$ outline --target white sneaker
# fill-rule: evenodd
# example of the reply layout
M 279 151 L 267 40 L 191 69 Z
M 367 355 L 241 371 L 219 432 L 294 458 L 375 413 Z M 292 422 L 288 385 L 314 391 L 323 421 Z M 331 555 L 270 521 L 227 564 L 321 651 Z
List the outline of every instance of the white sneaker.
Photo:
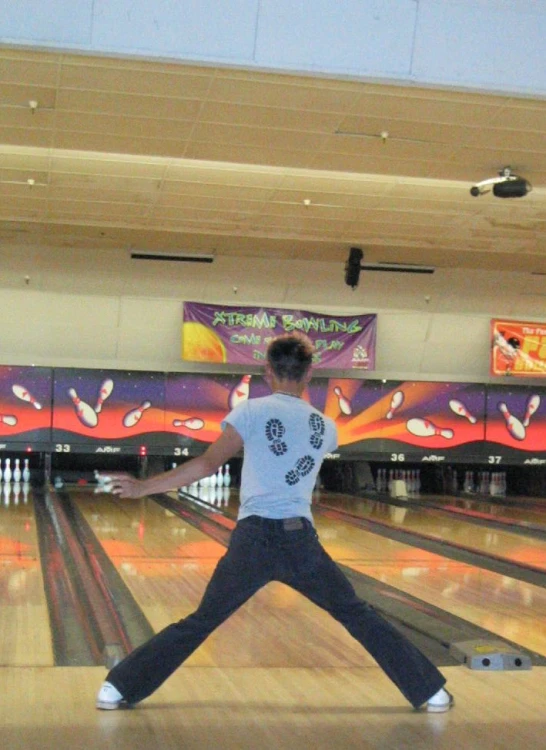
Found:
M 426 707 L 427 712 L 434 713 L 440 713 L 449 711 L 454 705 L 454 698 L 448 691 L 443 688 L 441 688 L 438 692 L 431 697 L 427 702 Z
M 120 692 L 109 682 L 105 681 L 102 685 L 98 693 L 96 701 L 96 708 L 107 710 L 116 710 L 122 706 L 126 706 L 127 704 Z

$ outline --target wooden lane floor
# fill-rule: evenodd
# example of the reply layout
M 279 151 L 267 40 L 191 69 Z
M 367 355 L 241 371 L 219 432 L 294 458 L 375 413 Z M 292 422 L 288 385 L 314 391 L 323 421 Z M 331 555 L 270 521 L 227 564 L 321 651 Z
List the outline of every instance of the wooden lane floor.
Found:
M 74 489 L 70 493 L 153 628 L 157 630 L 191 613 L 197 606 L 218 559 L 225 553 L 225 548 L 148 498 L 140 501 L 121 500 L 112 496 Z M 258 593 L 230 619 L 219 628 L 187 662 L 187 666 L 327 667 L 371 665 L 373 661 L 338 623 L 298 594 L 282 584 L 273 583 Z
M 309 747 L 318 750 L 513 750 L 520 747 L 545 748 L 543 718 L 546 711 L 546 692 L 544 688 L 544 670 L 536 669 L 529 672 L 483 673 L 457 667 L 445 669 L 449 686 L 456 695 L 457 705 L 449 714 L 429 715 L 412 711 L 378 668 L 297 669 L 231 668 L 180 668 L 152 697 L 131 711 L 101 712 L 94 710 L 94 687 L 103 678 L 100 667 L 41 669 L 2 669 L 3 698 L 0 704 L 2 746 L 14 750 L 72 750 L 76 747 L 107 750 L 298 750 Z
M 546 589 L 471 565 L 465 564 L 361 529 L 348 522 L 326 518 L 316 513 L 315 520 L 318 534 L 327 551 L 337 562 L 429 603 L 530 650 L 546 656 Z M 221 509 L 234 519 L 238 511 L 238 491 L 232 488 L 228 505 Z M 448 528 L 465 523 L 458 519 L 446 518 L 445 523 Z M 520 544 L 525 544 L 526 539 L 519 538 Z
M 48 610 L 41 567 L 35 515 L 33 511 L 32 490 L 4 483 L 0 493 L 0 665 L 21 667 L 29 665 L 43 667 L 52 666 L 54 662 L 52 643 L 50 638 Z
M 101 667 L 63 668 L 3 667 L 0 672 L 3 694 L 0 708 L 1 744 L 11 750 L 65 750 L 80 747 L 123 750 L 257 750 L 298 750 L 311 745 L 316 750 L 348 749 L 371 750 L 509 750 L 521 746 L 544 747 L 542 715 L 546 709 L 543 669 L 535 668 L 529 672 L 483 673 L 457 667 L 443 669 L 457 702 L 455 709 L 444 716 L 413 712 L 379 668 L 356 647 L 354 663 L 343 629 L 325 632 L 320 610 L 300 608 L 298 602 L 274 594 L 272 601 L 263 597 L 272 585 L 254 597 L 255 609 L 246 605 L 209 639 L 220 638 L 215 650 L 203 651 L 202 661 L 178 670 L 155 694 L 134 710 L 101 713 L 94 708 L 95 691 L 105 675 Z M 141 604 L 160 621 L 193 605 L 221 549 L 201 548 L 207 538 L 149 501 L 120 501 L 79 491 L 72 494 L 108 550 L 108 543 L 118 543 L 108 552 Z M 297 651 L 310 653 L 309 664 L 294 651 L 291 631 L 299 625 Z M 278 654 L 286 649 L 290 650 L 290 666 Z M 262 653 L 274 649 L 274 659 Z M 326 524 L 321 533 L 337 526 Z
M 433 509 L 409 507 L 402 507 L 375 500 L 355 498 L 339 493 L 320 493 L 315 493 L 316 508 L 324 506 L 346 511 L 368 520 L 381 522 L 406 531 L 424 534 L 439 540 L 464 546 L 479 552 L 504 558 L 511 561 L 531 566 L 546 571 L 546 539 L 523 536 L 507 529 L 489 528 L 484 525 L 478 525 L 462 516 L 454 517 Z

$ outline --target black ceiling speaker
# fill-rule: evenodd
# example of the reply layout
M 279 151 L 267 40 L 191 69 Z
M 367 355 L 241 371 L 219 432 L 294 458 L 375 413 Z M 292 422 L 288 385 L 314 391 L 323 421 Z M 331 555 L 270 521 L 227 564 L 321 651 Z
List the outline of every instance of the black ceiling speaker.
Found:
M 509 198 L 524 197 L 532 189 L 530 184 L 527 180 L 517 177 L 519 178 L 497 183 L 493 185 L 493 193 L 496 197 L 503 198 Z
M 348 259 L 345 266 L 345 283 L 354 289 L 358 286 L 361 267 L 361 262 L 364 256 L 363 252 L 360 248 L 352 247 L 350 250 Z

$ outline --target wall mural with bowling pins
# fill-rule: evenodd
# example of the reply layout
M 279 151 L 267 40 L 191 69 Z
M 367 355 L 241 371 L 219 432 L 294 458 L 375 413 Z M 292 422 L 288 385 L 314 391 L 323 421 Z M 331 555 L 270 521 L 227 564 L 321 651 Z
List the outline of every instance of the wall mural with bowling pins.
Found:
M 270 394 L 270 390 L 261 376 L 246 374 L 213 375 L 207 374 L 169 373 L 166 378 L 165 413 L 165 430 L 169 434 L 173 448 L 171 453 L 176 456 L 186 456 L 200 453 L 221 434 L 221 421 L 235 406 L 248 399 Z
M 331 380 L 329 390 L 339 401 L 338 431 L 342 455 L 366 452 L 399 455 L 401 460 L 462 460 L 479 459 L 485 432 L 485 387 L 480 384 L 408 381 L 404 382 L 338 381 Z
M 56 369 L 54 375 L 54 403 L 52 431 L 53 450 L 59 452 L 87 452 L 122 453 L 151 452 L 163 446 L 166 440 L 164 414 L 165 390 L 165 373 L 102 370 Z
M 509 460 L 514 463 L 537 464 L 546 463 L 546 387 L 536 387 L 514 386 L 509 388 L 496 386 L 487 386 L 487 422 L 485 436 L 486 443 L 484 447 L 493 458 L 498 457 L 498 462 Z
M 46 450 L 49 445 L 51 436 L 52 404 L 52 387 L 53 373 L 52 368 L 20 366 L 0 366 L 0 445 L 4 448 L 16 450 Z
M 145 453 L 177 457 L 201 454 L 220 433 L 222 419 L 236 404 L 271 393 L 261 374 L 174 373 L 6 366 L 0 366 L 0 451 L 31 450 L 63 452 Z M 339 437 L 338 457 L 384 460 L 541 464 L 546 462 L 546 386 L 406 381 L 388 381 L 316 377 L 309 383 L 302 397 L 335 420 Z

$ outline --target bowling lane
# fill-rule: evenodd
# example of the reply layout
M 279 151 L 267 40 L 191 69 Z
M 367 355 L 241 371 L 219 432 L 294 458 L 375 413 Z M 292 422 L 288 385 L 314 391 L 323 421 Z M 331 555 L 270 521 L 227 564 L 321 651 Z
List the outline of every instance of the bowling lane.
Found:
M 48 610 L 41 567 L 35 515 L 33 509 L 32 492 L 27 485 L 21 486 L 3 483 L 0 496 L 0 663 L 4 666 L 53 666 L 54 660 L 50 631 Z
M 321 541 L 331 556 L 339 563 L 396 588 L 535 652 L 546 655 L 546 589 L 437 555 L 418 548 L 365 531 L 347 522 L 325 518 L 316 513 L 316 527 Z M 228 505 L 223 504 L 221 510 L 235 520 L 238 511 L 239 497 L 237 490 L 231 488 Z M 456 519 L 449 519 L 448 525 L 461 523 Z
M 150 498 L 137 501 L 121 500 L 110 495 L 96 494 L 89 490 L 73 488 L 70 494 L 155 631 L 185 616 L 196 608 L 219 557 L 224 554 L 225 548 L 198 530 L 162 508 Z M 337 622 L 288 587 L 275 583 L 257 593 L 250 601 L 208 638 L 186 663 L 190 666 L 333 667 L 371 666 L 374 662 Z
M 546 503 L 543 507 L 537 502 L 533 502 L 526 498 L 514 498 L 504 503 L 499 501 L 493 502 L 482 499 L 475 499 L 467 497 L 426 496 L 421 497 L 409 497 L 409 502 L 412 503 L 416 501 L 424 507 L 434 507 L 457 511 L 462 513 L 467 512 L 490 516 L 495 520 L 508 523 L 513 522 L 524 527 L 536 527 L 546 532 Z
M 463 516 L 455 518 L 432 508 L 401 507 L 375 500 L 357 498 L 338 493 L 326 492 L 316 492 L 314 499 L 318 507 L 329 507 L 347 512 L 371 521 L 377 521 L 405 531 L 425 534 L 437 540 L 464 546 L 478 552 L 503 558 L 512 562 L 528 565 L 546 571 L 546 540 L 528 536 L 524 537 L 511 531 L 479 525 L 466 520 Z

